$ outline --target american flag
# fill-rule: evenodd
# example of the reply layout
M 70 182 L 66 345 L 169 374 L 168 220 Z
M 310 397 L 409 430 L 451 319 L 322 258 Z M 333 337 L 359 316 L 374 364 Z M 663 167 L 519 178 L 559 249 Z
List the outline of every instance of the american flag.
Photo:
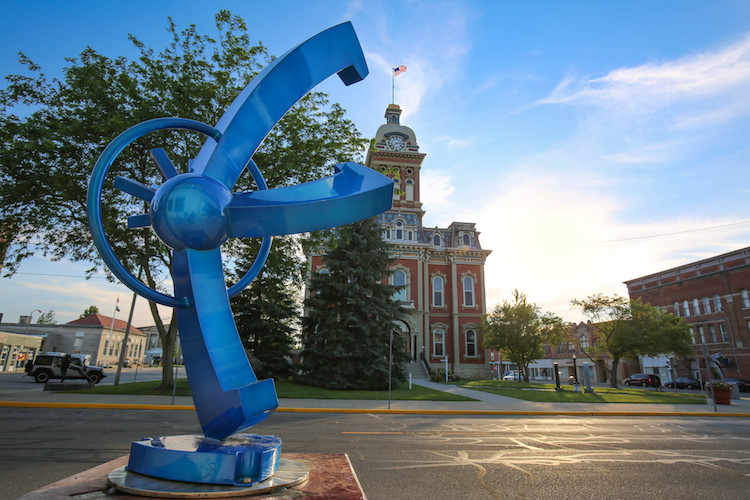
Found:
M 402 65 L 394 69 L 394 77 L 406 71 L 407 70 L 406 66 Z

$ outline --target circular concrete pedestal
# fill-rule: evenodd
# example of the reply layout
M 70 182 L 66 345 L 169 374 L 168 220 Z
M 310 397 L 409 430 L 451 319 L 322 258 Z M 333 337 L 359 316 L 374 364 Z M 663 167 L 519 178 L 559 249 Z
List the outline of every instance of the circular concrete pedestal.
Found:
M 126 467 L 121 467 L 111 472 L 108 477 L 108 482 L 118 490 L 127 493 L 142 496 L 160 498 L 218 498 L 252 496 L 264 493 L 284 487 L 288 488 L 304 482 L 308 478 L 309 468 L 302 463 L 281 458 L 279 468 L 273 476 L 259 483 L 249 486 L 216 485 L 173 481 L 156 478 L 129 471 Z

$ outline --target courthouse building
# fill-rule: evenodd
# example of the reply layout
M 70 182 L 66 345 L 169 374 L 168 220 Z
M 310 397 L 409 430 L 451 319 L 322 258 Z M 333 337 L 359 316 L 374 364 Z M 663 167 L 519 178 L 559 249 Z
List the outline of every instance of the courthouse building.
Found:
M 374 144 L 367 153 L 366 166 L 384 171 L 398 171 L 399 175 L 396 183 L 392 209 L 379 216 L 378 220 L 382 230 L 382 237 L 392 245 L 392 255 L 398 259 L 393 265 L 392 284 L 406 286 L 398 295 L 406 314 L 406 321 L 402 328 L 407 339 L 407 348 L 414 361 L 424 360 L 431 368 L 444 367 L 447 356 L 449 367 L 459 375 L 488 378 L 490 374 L 488 362 L 480 334 L 481 318 L 486 310 L 484 264 L 491 251 L 481 248 L 479 234 L 473 222 L 453 222 L 446 227 L 423 227 L 423 218 L 425 214 L 420 201 L 420 175 L 425 153 L 420 152 L 416 136 L 412 129 L 400 123 L 401 108 L 395 104 L 390 104 L 385 113 L 386 123 L 378 128 Z M 312 255 L 311 270 L 318 272 L 324 268 L 321 255 Z
M 707 374 L 703 351 L 704 345 L 708 355 L 717 359 L 726 375 L 747 379 L 750 372 L 750 247 L 748 247 L 625 282 L 631 299 L 640 298 L 645 302 L 681 317 L 691 326 L 693 333 L 692 345 L 694 354 L 686 361 L 687 365 L 671 367 L 677 371 L 674 376 L 688 376 L 706 379 Z

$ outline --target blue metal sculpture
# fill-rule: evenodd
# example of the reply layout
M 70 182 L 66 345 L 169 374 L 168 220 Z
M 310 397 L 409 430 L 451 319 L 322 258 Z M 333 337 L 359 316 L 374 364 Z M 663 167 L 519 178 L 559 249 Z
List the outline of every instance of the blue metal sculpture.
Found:
M 229 298 L 242 290 L 256 277 L 269 253 L 272 236 L 330 228 L 373 216 L 391 208 L 393 182 L 385 176 L 355 163 L 338 164 L 334 176 L 296 186 L 269 190 L 252 157 L 269 131 L 298 100 L 327 77 L 336 72 L 347 86 L 360 80 L 368 74 L 364 56 L 351 23 L 344 23 L 320 33 L 275 60 L 237 97 L 215 127 L 181 118 L 162 118 L 144 122 L 125 131 L 108 145 L 94 167 L 87 196 L 89 224 L 95 243 L 105 263 L 125 285 L 151 301 L 175 308 L 187 373 L 198 417 L 205 437 L 150 438 L 133 443 L 128 469 L 166 479 L 221 484 L 245 484 L 261 481 L 274 474 L 279 460 L 281 441 L 276 437 L 240 433 L 266 418 L 279 405 L 272 379 L 258 381 L 248 361 L 231 314 Z M 187 173 L 179 174 L 163 150 L 152 150 L 153 159 L 166 181 L 156 189 L 118 176 L 114 186 L 151 204 L 149 213 L 129 218 L 129 227 L 151 226 L 160 239 L 173 250 L 174 297 L 146 287 L 120 263 L 106 237 L 102 223 L 101 194 L 105 178 L 115 158 L 134 140 L 150 132 L 166 129 L 187 129 L 209 136 Z M 220 246 L 229 237 L 263 237 L 260 253 L 246 275 L 228 291 L 225 286 Z M 254 179 L 259 190 L 234 194 L 230 191 L 246 167 Z

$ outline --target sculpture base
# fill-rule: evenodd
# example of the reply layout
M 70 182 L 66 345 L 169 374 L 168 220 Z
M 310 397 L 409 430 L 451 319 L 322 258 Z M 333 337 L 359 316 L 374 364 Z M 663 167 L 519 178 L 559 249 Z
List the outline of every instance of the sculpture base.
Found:
M 335 498 L 339 500 L 362 500 L 365 496 L 346 454 L 284 453 L 282 459 L 294 460 L 302 463 L 310 468 L 308 480 L 290 488 L 283 493 L 288 498 L 310 499 Z M 82 498 L 91 499 L 134 498 L 129 494 L 114 490 L 108 483 L 108 475 L 114 470 L 125 466 L 128 462 L 128 456 L 124 456 L 101 465 L 66 478 L 22 496 L 20 500 L 59 500 L 63 499 L 78 500 Z M 262 498 L 277 498 L 278 492 L 258 493 L 252 500 Z
M 274 476 L 278 470 L 281 453 L 281 439 L 275 436 L 266 436 L 254 434 L 235 434 L 221 441 L 214 440 L 200 435 L 171 436 L 146 438 L 132 443 L 129 463 L 127 469 L 132 472 L 164 480 L 217 485 L 248 486 L 258 483 Z
M 166 480 L 140 474 L 130 471 L 125 467 L 121 467 L 111 472 L 108 476 L 108 482 L 118 490 L 129 494 L 161 498 L 228 498 L 258 495 L 282 488 L 290 488 L 303 482 L 308 478 L 309 468 L 300 462 L 281 459 L 277 471 L 272 477 L 251 486 L 240 486 L 209 484 L 203 484 Z

